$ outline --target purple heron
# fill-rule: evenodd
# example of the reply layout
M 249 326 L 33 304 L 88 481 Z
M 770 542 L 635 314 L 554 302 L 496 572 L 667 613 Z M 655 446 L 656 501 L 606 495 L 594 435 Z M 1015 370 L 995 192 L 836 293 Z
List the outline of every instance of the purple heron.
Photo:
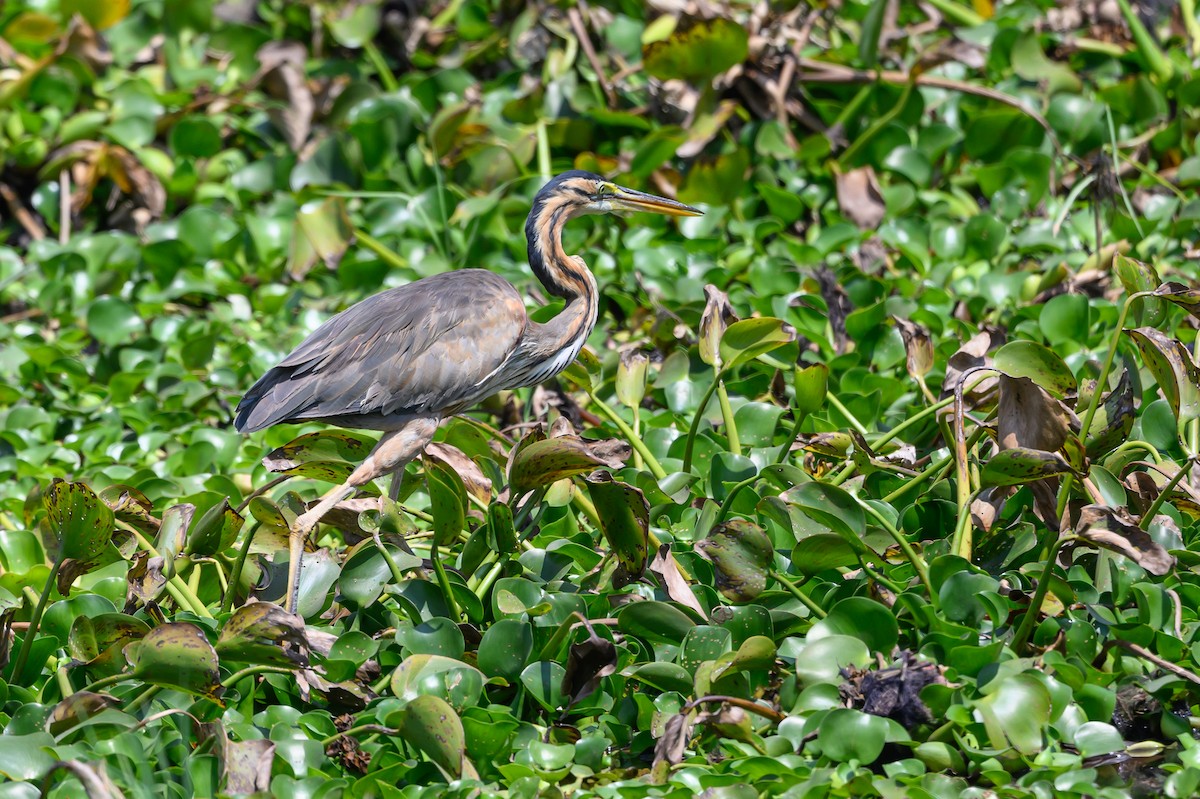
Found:
M 464 269 L 427 277 L 371 296 L 329 319 L 249 389 L 236 410 L 235 429 L 247 433 L 282 423 L 317 421 L 345 428 L 383 431 L 378 444 L 342 484 L 332 489 L 297 519 L 289 534 L 290 553 L 286 607 L 294 613 L 298 602 L 300 565 L 306 538 L 329 510 L 378 477 L 394 474 L 390 492 L 395 499 L 404 467 L 430 443 L 441 419 L 465 411 L 497 391 L 534 385 L 557 375 L 576 358 L 597 321 L 598 295 L 595 279 L 581 258 L 564 253 L 560 236 L 565 223 L 578 215 L 637 210 L 677 216 L 697 216 L 703 212 L 675 201 L 618 186 L 596 174 L 571 170 L 554 178 L 536 194 L 526 225 L 529 267 L 549 293 L 566 301 L 565 308 L 544 325 L 530 320 L 519 292 L 504 279 L 481 269 Z

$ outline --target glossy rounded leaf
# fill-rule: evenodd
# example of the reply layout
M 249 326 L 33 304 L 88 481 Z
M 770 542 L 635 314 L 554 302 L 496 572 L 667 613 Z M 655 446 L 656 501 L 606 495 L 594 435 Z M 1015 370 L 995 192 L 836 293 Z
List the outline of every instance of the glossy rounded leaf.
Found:
M 618 625 L 621 630 L 627 633 L 653 642 L 679 644 L 695 625 L 691 617 L 672 605 L 656 601 L 642 601 L 627 604 L 617 613 Z
M 88 308 L 86 318 L 88 332 L 105 346 L 114 346 L 128 340 L 136 333 L 144 330 L 144 323 L 132 306 L 117 297 L 101 297 L 93 302 Z
M 791 561 L 794 568 L 808 577 L 820 572 L 841 567 L 850 567 L 860 563 L 857 551 L 843 537 L 832 534 L 818 533 L 799 540 L 791 552 Z
M 888 726 L 885 719 L 848 708 L 839 708 L 830 711 L 822 720 L 817 735 L 817 742 L 825 756 L 837 762 L 855 762 L 861 765 L 867 765 L 875 761 L 882 752 L 887 738 Z
M 489 677 L 501 677 L 511 682 L 516 680 L 524 668 L 533 649 L 534 643 L 533 631 L 529 622 L 516 619 L 503 619 L 494 623 L 484 634 L 479 646 L 477 663 L 480 670 Z
M 862 508 L 854 498 L 844 490 L 838 487 L 818 482 L 810 482 L 799 486 L 786 492 L 783 497 L 789 504 L 795 506 L 814 520 L 830 529 L 852 543 L 861 540 L 866 528 L 866 516 Z
M 421 695 L 431 695 L 441 697 L 460 710 L 477 704 L 483 690 L 485 678 L 480 670 L 459 660 L 439 655 L 410 655 L 404 659 L 392 674 L 389 682 L 392 693 L 401 699 L 410 700 Z
M 465 747 L 463 725 L 453 707 L 437 696 L 423 695 L 413 699 L 405 706 L 399 726 L 401 737 L 409 744 L 423 753 L 441 768 L 452 780 L 464 775 Z
M 1043 747 L 1043 731 L 1049 722 L 1051 703 L 1049 694 L 1043 683 L 1031 675 L 1017 674 L 1003 679 L 998 685 L 989 686 L 990 692 L 985 698 L 976 704 L 977 711 L 982 718 L 991 744 L 994 748 L 1003 749 L 1010 745 L 1022 754 L 1034 754 Z
M 873 651 L 889 657 L 898 641 L 899 629 L 895 615 L 886 606 L 865 597 L 846 597 L 832 607 L 825 618 L 814 623 L 808 634 L 808 641 L 816 640 L 832 635 L 852 636 L 861 640 Z
M 531 664 L 522 671 L 519 679 L 529 693 L 545 710 L 553 712 L 564 706 L 568 699 L 562 688 L 567 671 L 556 662 L 541 661 Z

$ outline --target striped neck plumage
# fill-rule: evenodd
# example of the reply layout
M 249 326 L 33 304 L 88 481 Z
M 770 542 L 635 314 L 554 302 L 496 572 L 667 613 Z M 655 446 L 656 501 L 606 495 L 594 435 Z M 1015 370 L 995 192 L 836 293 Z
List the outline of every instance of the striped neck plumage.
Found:
M 594 277 L 580 258 L 568 256 L 562 248 L 561 237 L 563 228 L 568 220 L 584 212 L 579 204 L 564 196 L 552 196 L 545 198 L 539 197 L 529 215 L 526 225 L 526 235 L 528 243 L 528 258 L 531 269 L 550 295 L 570 301 L 581 298 L 593 307 L 597 303 L 597 291 Z

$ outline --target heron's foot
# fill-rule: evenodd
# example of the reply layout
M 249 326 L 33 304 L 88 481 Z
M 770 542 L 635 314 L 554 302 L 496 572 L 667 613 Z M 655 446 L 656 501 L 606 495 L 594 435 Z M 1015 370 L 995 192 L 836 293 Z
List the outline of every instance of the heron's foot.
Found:
M 299 516 L 296 520 L 290 532 L 293 535 L 299 536 L 302 544 L 307 541 L 308 536 L 316 527 L 320 520 L 320 516 L 315 514 L 310 510 Z

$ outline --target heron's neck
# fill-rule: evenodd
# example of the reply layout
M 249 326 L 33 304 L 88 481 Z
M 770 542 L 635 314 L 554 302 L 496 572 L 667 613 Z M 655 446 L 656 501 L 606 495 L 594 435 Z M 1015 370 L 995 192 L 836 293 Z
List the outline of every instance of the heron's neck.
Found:
M 530 267 L 549 294 L 566 299 L 566 307 L 550 321 L 538 327 L 539 349 L 544 349 L 545 357 L 567 358 L 559 370 L 566 367 L 578 353 L 595 325 L 598 309 L 598 294 L 595 278 L 580 257 L 567 255 L 562 248 L 561 237 L 563 227 L 572 215 L 570 205 L 555 198 L 547 202 L 552 204 L 534 210 L 527 225 L 528 251 Z M 535 223 L 540 216 L 542 224 Z

